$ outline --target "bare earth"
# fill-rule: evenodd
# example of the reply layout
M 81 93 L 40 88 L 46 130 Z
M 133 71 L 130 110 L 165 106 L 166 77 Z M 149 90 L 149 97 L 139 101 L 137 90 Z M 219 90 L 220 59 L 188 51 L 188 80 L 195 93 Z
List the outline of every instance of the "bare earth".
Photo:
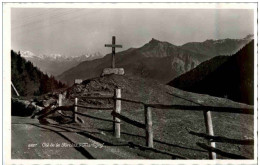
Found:
M 52 125 L 43 125 L 39 123 L 37 119 L 33 119 L 26 117 L 16 117 L 12 116 L 12 159 L 77 159 L 110 159 L 141 158 L 135 153 L 126 151 L 130 149 L 124 150 L 125 146 L 106 146 L 101 143 L 79 134 L 76 132 L 83 132 L 91 134 L 100 134 L 96 130 L 89 128 L 85 128 L 81 130 L 66 127 L 62 126 Z M 79 147 L 68 146 L 74 144 L 85 144 L 85 146 Z M 55 146 L 50 146 L 52 142 Z M 45 145 L 49 144 L 49 146 Z

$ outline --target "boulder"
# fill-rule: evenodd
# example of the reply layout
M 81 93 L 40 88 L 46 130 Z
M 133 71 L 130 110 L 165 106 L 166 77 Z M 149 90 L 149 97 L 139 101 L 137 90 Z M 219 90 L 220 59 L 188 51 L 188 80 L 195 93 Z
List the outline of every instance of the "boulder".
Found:
M 74 84 L 80 84 L 84 81 L 82 79 L 75 79 Z
M 44 107 L 48 107 L 50 105 L 57 103 L 57 100 L 52 98 L 51 98 L 47 100 L 45 100 L 43 101 L 43 105 Z
M 110 75 L 111 74 L 124 75 L 124 68 L 105 68 L 103 71 L 102 75 L 100 76 Z

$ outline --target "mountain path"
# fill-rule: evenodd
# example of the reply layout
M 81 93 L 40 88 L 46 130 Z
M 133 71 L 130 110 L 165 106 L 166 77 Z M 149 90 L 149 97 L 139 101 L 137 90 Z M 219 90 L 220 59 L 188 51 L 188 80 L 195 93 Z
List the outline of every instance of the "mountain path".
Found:
M 41 125 L 37 119 L 33 119 L 26 117 L 22 117 L 12 116 L 12 159 L 78 159 L 135 159 L 142 158 L 133 152 L 129 152 L 129 147 L 125 145 L 108 146 L 101 143 L 83 135 L 86 133 L 93 137 L 95 133 L 96 134 L 101 134 L 97 130 L 89 128 L 79 132 L 79 129 L 75 128 L 58 125 Z

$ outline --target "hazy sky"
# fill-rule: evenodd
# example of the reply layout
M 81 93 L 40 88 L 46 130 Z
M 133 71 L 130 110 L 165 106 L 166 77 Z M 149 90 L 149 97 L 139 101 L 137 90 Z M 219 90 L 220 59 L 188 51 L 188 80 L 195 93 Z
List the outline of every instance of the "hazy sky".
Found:
M 110 43 L 114 34 L 118 44 L 123 44 L 123 49 L 117 49 L 116 51 L 124 50 L 133 47 L 140 47 L 154 38 L 163 41 L 167 41 L 176 45 L 181 45 L 188 42 L 197 41 L 203 41 L 207 39 L 242 38 L 249 34 L 254 34 L 253 10 L 241 9 L 240 10 L 234 9 L 75 9 L 27 8 L 12 8 L 11 13 L 11 46 L 14 51 L 30 51 L 36 54 L 61 54 L 65 56 L 72 56 L 90 53 L 99 52 L 106 54 L 111 52 L 111 49 L 103 46 Z

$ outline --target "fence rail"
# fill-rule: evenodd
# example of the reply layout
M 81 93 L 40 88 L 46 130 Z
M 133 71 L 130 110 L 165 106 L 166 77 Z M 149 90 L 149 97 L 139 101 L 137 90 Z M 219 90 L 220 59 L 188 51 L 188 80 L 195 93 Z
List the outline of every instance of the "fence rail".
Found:
M 199 143 L 199 146 L 209 151 L 209 159 L 216 159 L 217 157 L 216 153 L 221 154 L 219 155 L 225 154 L 230 156 L 233 158 L 240 158 L 244 159 L 245 157 L 229 153 L 226 153 L 216 148 L 216 142 L 219 141 L 214 141 L 214 137 L 213 125 L 212 121 L 211 112 L 237 113 L 241 114 L 245 114 L 254 115 L 254 108 L 238 108 L 222 107 L 202 106 L 204 105 L 198 106 L 176 105 L 147 104 L 142 102 L 121 98 L 121 89 L 115 89 L 114 96 L 104 97 L 80 96 L 74 96 L 75 101 L 73 106 L 73 118 L 74 122 L 77 122 L 77 115 L 86 115 L 77 112 L 77 108 L 84 108 L 92 110 L 112 110 L 111 115 L 113 116 L 113 120 L 107 120 L 113 122 L 113 130 L 115 138 L 120 138 L 121 129 L 120 128 L 121 120 L 127 123 L 137 127 L 145 130 L 146 138 L 146 144 L 148 148 L 154 148 L 153 139 L 153 135 L 152 108 L 161 109 L 173 109 L 177 110 L 198 111 L 203 111 L 207 135 L 209 146 L 204 144 Z M 142 104 L 144 108 L 144 114 L 145 120 L 144 118 L 145 123 L 144 124 L 129 118 L 125 116 L 121 115 L 121 111 L 122 107 L 121 105 L 121 101 L 134 103 L 138 104 Z M 81 105 L 78 105 L 78 98 L 85 99 L 114 99 L 114 107 L 101 108 L 99 107 L 89 107 Z M 67 110 L 69 108 L 62 106 L 61 95 L 59 98 L 59 105 L 61 109 Z M 251 145 L 253 142 L 245 142 L 244 146 L 245 145 Z M 225 141 L 228 138 L 224 138 Z

